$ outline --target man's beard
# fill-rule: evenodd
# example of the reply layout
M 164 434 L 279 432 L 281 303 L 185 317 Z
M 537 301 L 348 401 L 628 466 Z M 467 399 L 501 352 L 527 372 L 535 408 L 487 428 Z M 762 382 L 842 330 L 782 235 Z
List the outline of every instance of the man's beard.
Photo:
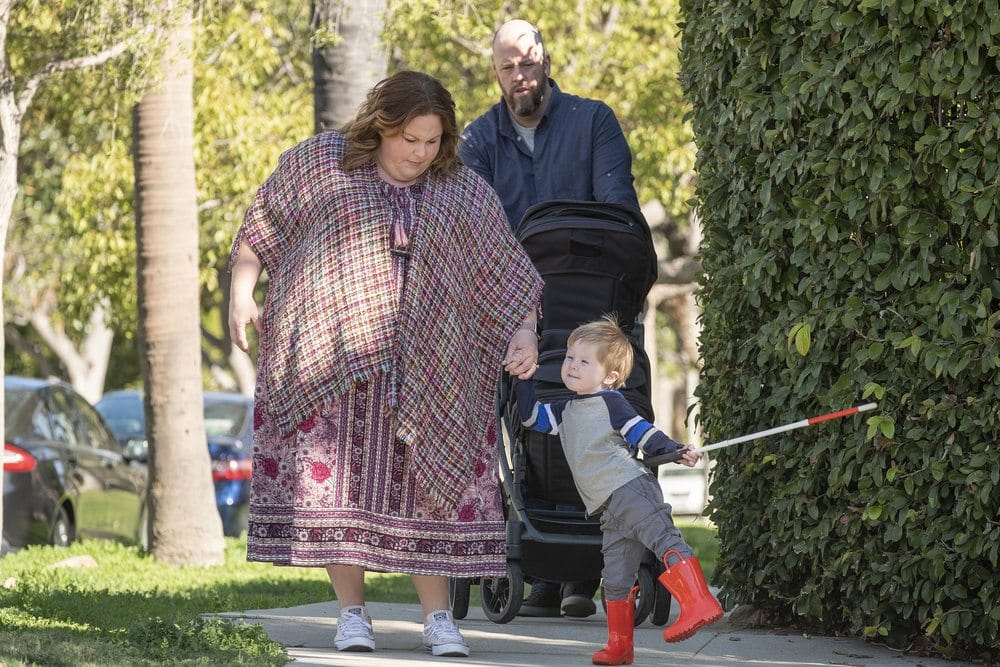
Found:
M 540 85 L 526 98 L 522 98 L 520 102 L 515 101 L 513 94 L 505 95 L 508 106 L 513 114 L 518 117 L 528 117 L 535 113 L 541 106 L 544 94 L 544 86 Z

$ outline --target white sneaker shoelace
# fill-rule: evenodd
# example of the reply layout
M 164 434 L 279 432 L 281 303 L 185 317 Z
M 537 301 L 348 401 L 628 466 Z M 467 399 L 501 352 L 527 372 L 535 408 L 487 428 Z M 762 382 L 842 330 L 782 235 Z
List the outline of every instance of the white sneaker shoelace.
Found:
M 443 610 L 431 613 L 425 623 L 423 634 L 423 645 L 432 651 L 432 655 L 442 657 L 467 657 L 470 651 L 450 612 Z
M 363 607 L 351 607 L 342 610 L 337 625 L 337 630 L 335 638 L 335 647 L 340 651 L 362 651 L 366 652 L 373 651 L 375 646 L 372 622 L 366 611 Z

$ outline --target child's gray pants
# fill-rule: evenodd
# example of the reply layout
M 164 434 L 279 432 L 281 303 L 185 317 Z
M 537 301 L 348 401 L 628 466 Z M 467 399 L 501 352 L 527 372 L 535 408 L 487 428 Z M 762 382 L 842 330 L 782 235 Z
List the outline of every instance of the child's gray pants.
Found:
M 670 505 L 664 501 L 661 488 L 654 474 L 643 474 L 620 487 L 613 492 L 601 517 L 604 566 L 602 571 L 606 600 L 620 600 L 626 598 L 630 590 L 635 584 L 638 571 L 645 549 L 649 549 L 660 561 L 668 550 L 675 549 L 685 558 L 692 556 L 693 552 L 672 521 Z

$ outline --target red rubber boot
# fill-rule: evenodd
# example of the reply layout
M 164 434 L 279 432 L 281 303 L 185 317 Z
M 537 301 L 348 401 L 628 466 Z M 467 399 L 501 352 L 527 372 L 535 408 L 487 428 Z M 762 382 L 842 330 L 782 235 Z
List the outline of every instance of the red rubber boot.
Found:
M 608 631 L 608 642 L 603 648 L 592 656 L 592 663 L 596 665 L 631 665 L 634 659 L 633 639 L 635 603 L 638 588 L 634 587 L 625 600 L 607 600 Z
M 694 635 L 697 630 L 722 618 L 724 611 L 709 590 L 697 558 L 693 557 L 685 559 L 675 550 L 670 550 L 664 556 L 665 572 L 659 576 L 659 580 L 678 603 L 680 611 L 678 619 L 663 632 L 664 640 L 668 642 L 678 642 Z M 667 556 L 673 552 L 680 560 L 672 568 L 667 561 Z

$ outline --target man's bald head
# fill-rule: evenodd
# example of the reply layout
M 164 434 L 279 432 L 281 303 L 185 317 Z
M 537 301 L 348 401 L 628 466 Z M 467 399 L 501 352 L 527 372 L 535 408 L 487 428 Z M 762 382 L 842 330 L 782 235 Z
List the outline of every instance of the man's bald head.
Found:
M 493 44 L 493 67 L 505 101 L 516 122 L 525 127 L 536 127 L 547 107 L 551 89 L 549 82 L 550 60 L 545 50 L 539 30 L 527 21 L 516 19 L 507 22 L 495 33 Z
M 520 19 L 514 19 L 503 24 L 495 33 L 492 46 L 494 61 L 496 61 L 498 50 L 519 47 L 523 51 L 537 52 L 540 59 L 545 54 L 543 41 L 539 29 L 532 24 Z

